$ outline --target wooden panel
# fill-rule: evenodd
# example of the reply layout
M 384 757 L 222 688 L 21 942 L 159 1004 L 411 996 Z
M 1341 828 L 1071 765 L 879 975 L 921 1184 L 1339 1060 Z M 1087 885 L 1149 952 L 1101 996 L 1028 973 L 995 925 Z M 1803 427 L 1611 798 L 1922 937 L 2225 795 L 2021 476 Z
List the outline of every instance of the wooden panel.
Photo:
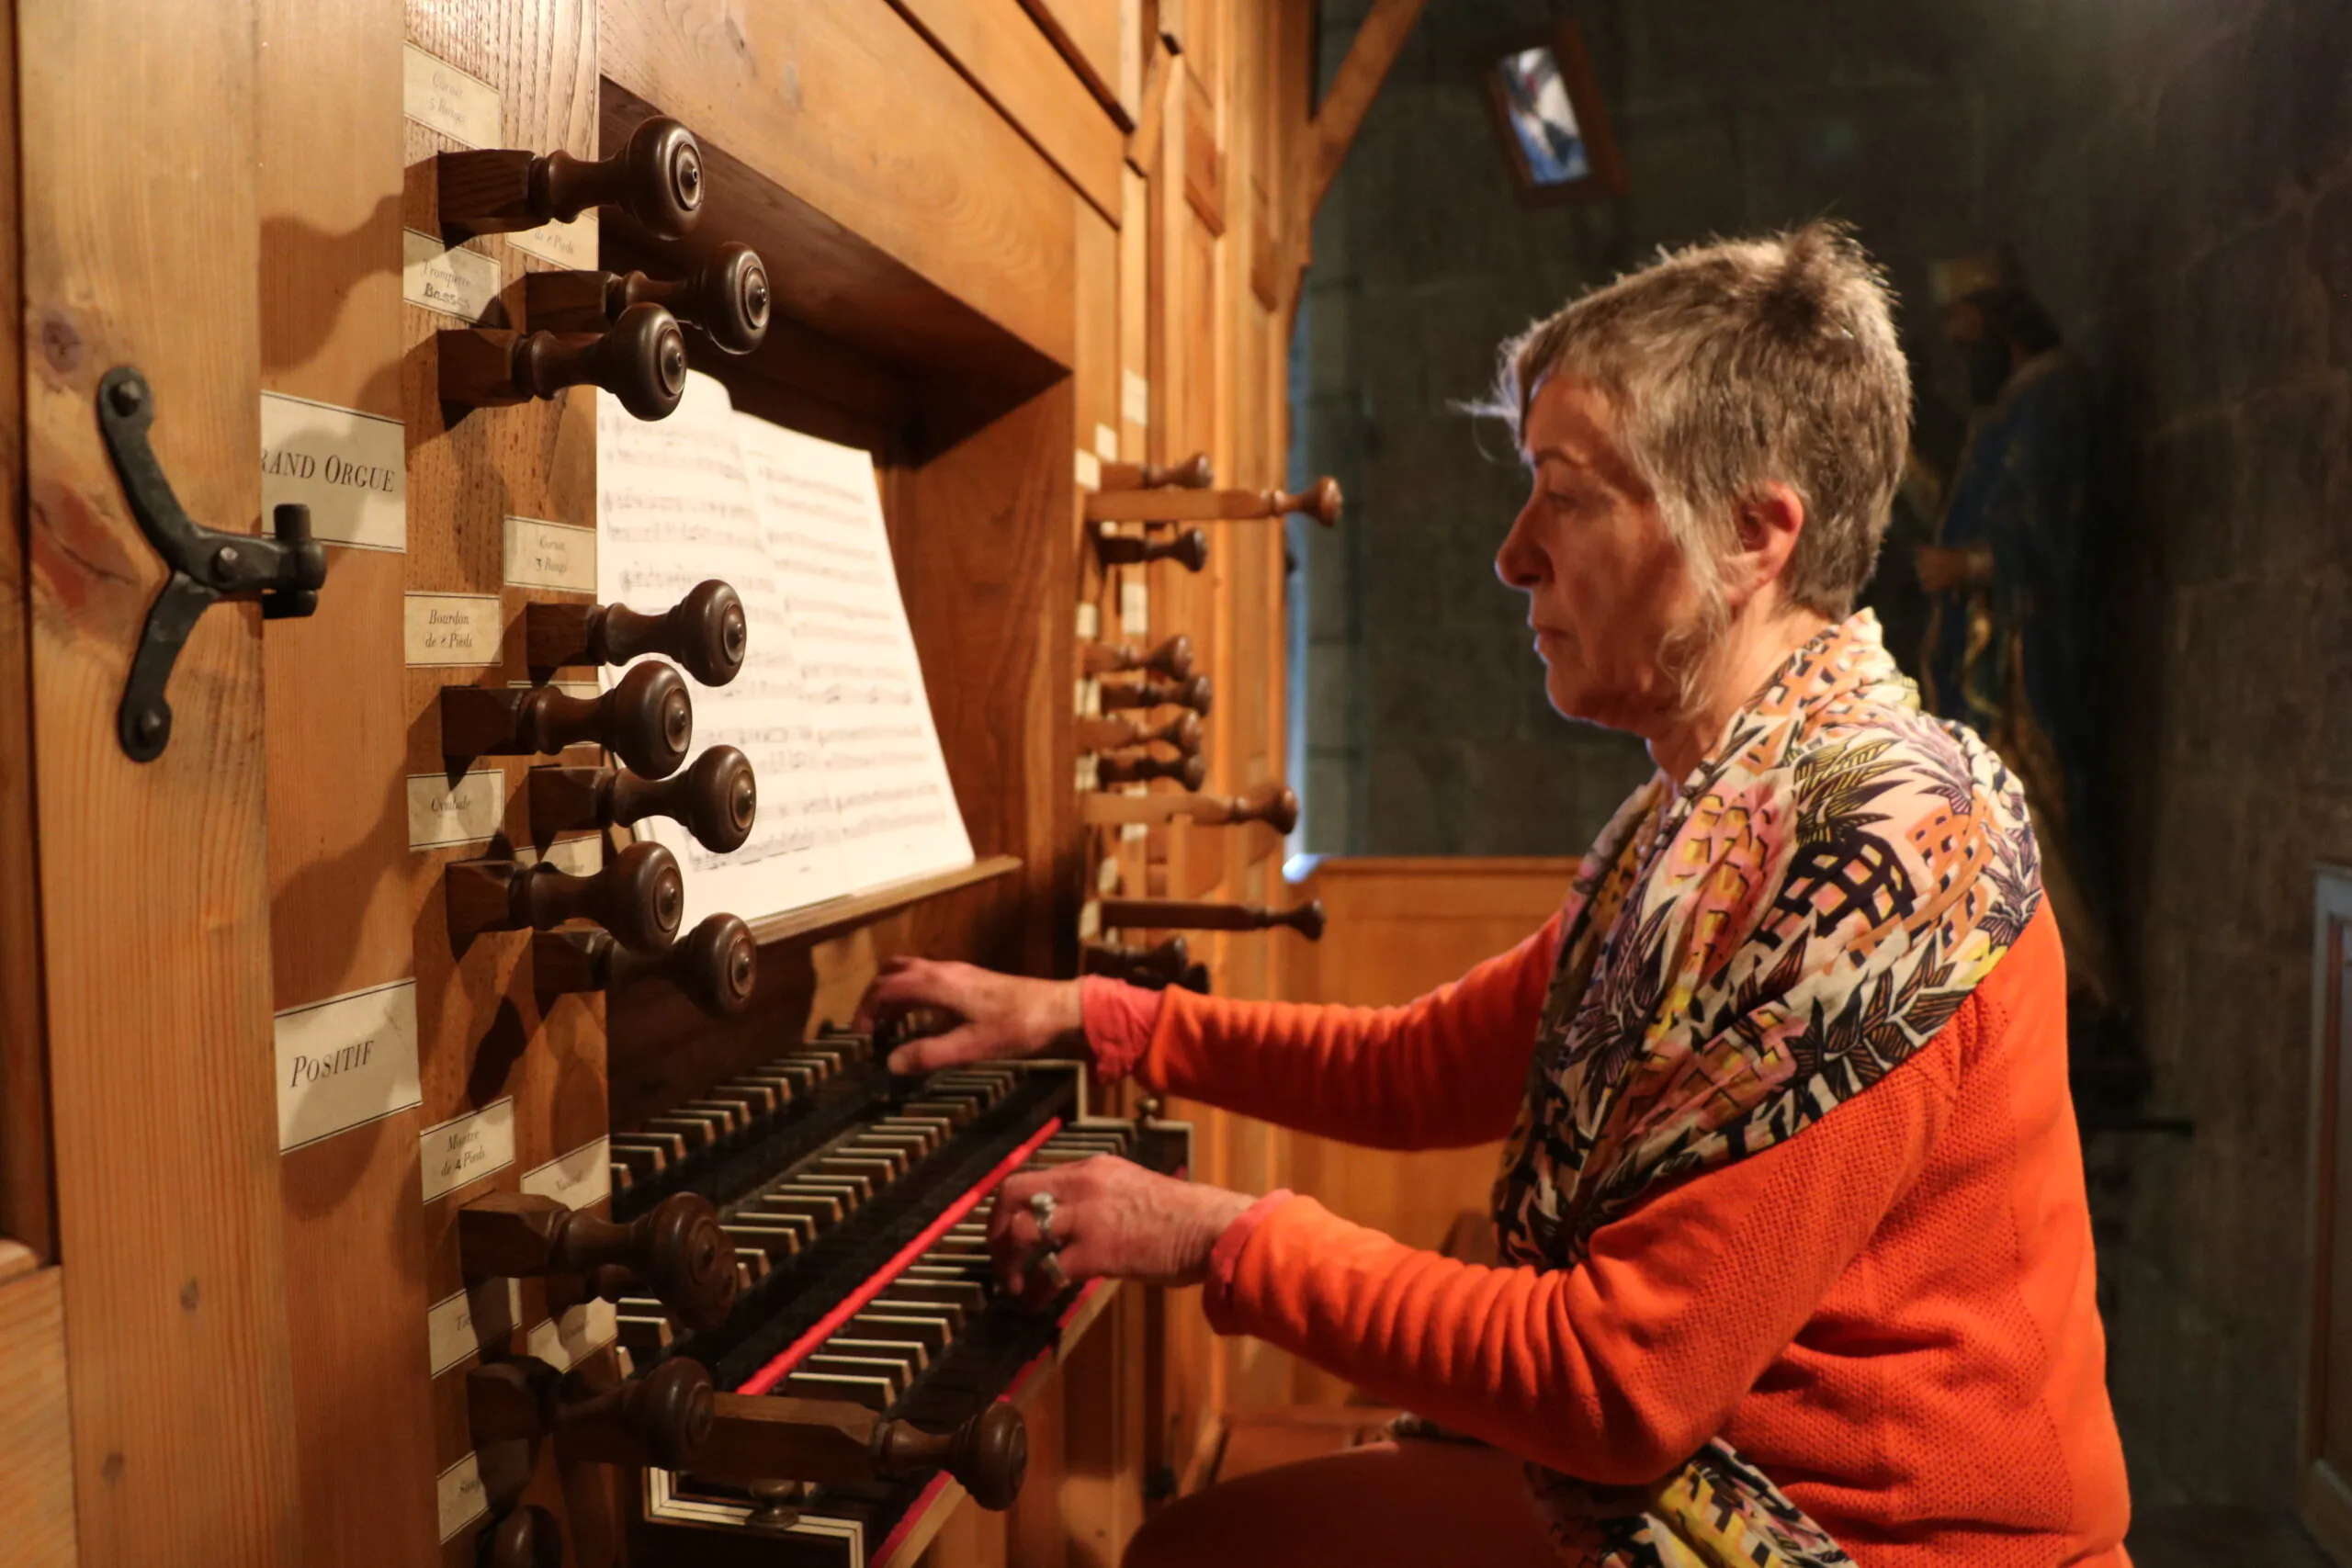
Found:
M 1071 214 L 1064 182 L 980 95 L 885 0 L 801 0 L 790 6 L 747 7 L 717 0 L 673 0 L 668 5 L 613 5 L 602 45 L 604 73 L 634 96 L 680 118 L 812 211 L 959 299 L 1058 365 L 1070 364 Z M 780 299 L 794 287 L 788 275 L 776 276 Z
M 15 1277 L 0 1287 L 0 1364 L 8 1370 L 0 1382 L 0 1521 L 6 1521 L 10 1562 L 14 1568 L 74 1568 L 76 1555 L 73 1461 L 61 1269 L 51 1268 Z
M 1018 0 L 892 0 L 893 4 L 930 39 L 1105 219 L 1118 222 L 1120 172 L 1124 158 L 1123 130 L 1071 70 Z
M 561 996 L 543 1008 L 531 982 L 526 931 L 453 937 L 446 915 L 444 874 L 448 863 L 527 845 L 526 758 L 478 760 L 505 776 L 506 830 L 494 841 L 407 855 L 424 1128 L 512 1100 L 513 1160 L 424 1205 L 421 1303 L 438 1302 L 460 1287 L 454 1218 L 464 1204 L 492 1190 L 515 1190 L 524 1174 L 605 1134 L 608 1122 L 603 998 Z M 438 710 L 440 688 L 454 682 L 502 686 L 529 679 L 518 628 L 526 601 L 552 595 L 504 583 L 504 517 L 514 514 L 593 528 L 596 521 L 594 394 L 581 389 L 524 406 L 465 410 L 443 405 L 437 393 L 437 333 L 457 321 L 403 303 L 401 334 L 410 497 L 405 591 L 498 595 L 507 636 L 497 662 L 486 667 L 420 667 L 403 671 L 404 773 L 444 772 Z M 594 0 L 405 0 L 406 40 L 495 87 L 502 96 L 504 145 L 594 157 L 599 150 L 597 14 Z M 616 1536 L 606 1476 L 568 1475 L 543 1446 L 519 1494 L 490 1499 L 498 1509 L 520 1501 L 549 1507 L 562 1520 L 570 1560 L 584 1566 L 610 1562 Z M 402 224 L 422 233 L 441 232 L 432 156 L 458 144 L 412 120 L 405 125 Z M 430 1454 L 417 1471 L 426 1482 L 468 1451 L 461 1364 L 433 1381 Z M 550 267 L 502 235 L 468 242 L 500 266 L 508 317 L 515 320 L 523 274 Z M 545 1290 L 526 1280 L 510 1349 L 521 1350 L 530 1328 L 548 1314 Z M 440 1549 L 449 1568 L 472 1562 L 478 1529 L 464 1529 Z M 571 760 L 590 762 L 597 753 L 581 748 Z
M 1067 381 L 967 438 L 921 468 L 884 469 L 886 510 L 900 583 L 951 779 L 977 855 L 1017 854 L 1026 863 L 1020 877 L 992 885 L 1005 893 L 971 909 L 977 920 L 957 944 L 1004 966 L 1038 974 L 1053 967 L 1058 934 L 1074 929 L 1078 902 L 1077 869 L 1057 835 L 1075 816 L 1065 788 L 1073 740 L 1068 694 L 1074 653 L 1066 584 L 1074 580 L 1073 393 Z
M 280 1169 L 305 1562 L 347 1562 L 385 1555 L 424 1563 L 437 1551 L 427 1359 L 417 1111 L 412 1109 L 285 1155 Z M 408 976 L 413 970 L 404 780 L 409 722 L 402 636 L 403 555 L 334 547 L 318 615 L 274 624 L 265 640 L 274 1004 L 281 1010 Z M 259 295 L 265 389 L 391 418 L 401 418 L 401 13 L 398 4 L 263 0 L 258 99 L 262 244 Z M 352 1457 L 376 1454 L 381 1484 L 349 1485 Z
M 0 476 L 11 499 L 9 521 L 0 528 L 0 1234 L 25 1246 L 44 1261 L 55 1257 L 45 1033 L 42 1011 L 32 744 L 33 702 L 26 556 L 21 341 L 11 336 L 0 349 Z M 0 30 L 0 154 L 9 168 L 17 163 L 14 28 Z M 19 297 L 18 247 L 0 247 L 0 299 Z M 17 231 L 17 181 L 0 181 L 0 231 Z
M 1133 126 L 1136 106 L 1140 0 L 1021 0 L 1025 7 L 1100 102 L 1121 119 L 1122 129 Z
M 1322 898 L 1330 920 L 1322 942 L 1284 945 L 1283 995 L 1291 1000 L 1377 1006 L 1408 1001 L 1525 939 L 1555 913 L 1575 871 L 1574 860 L 1366 859 L 1326 859 L 1296 890 L 1297 897 Z M 1411 1246 L 1434 1249 L 1442 1242 L 1458 1213 L 1485 1208 L 1501 1145 L 1405 1154 L 1369 1150 L 1296 1134 L 1288 1135 L 1289 1185 L 1351 1220 L 1386 1232 Z M 1340 1403 L 1351 1392 L 1342 1382 L 1296 1361 L 1291 1397 L 1308 1403 Z
M 193 6 L 141 0 L 35 0 L 17 8 L 23 146 L 27 454 L 40 846 L 60 1254 L 74 1260 L 65 1292 L 80 1550 L 85 1564 L 296 1562 L 297 1511 L 271 1060 L 259 609 L 214 609 L 186 642 L 169 683 L 175 730 L 157 761 L 130 762 L 114 733 L 127 669 L 163 569 L 131 521 L 100 442 L 93 399 L 108 367 L 135 364 L 153 388 L 156 456 L 191 516 L 214 527 L 252 530 L 259 509 L 253 6 L 246 0 Z

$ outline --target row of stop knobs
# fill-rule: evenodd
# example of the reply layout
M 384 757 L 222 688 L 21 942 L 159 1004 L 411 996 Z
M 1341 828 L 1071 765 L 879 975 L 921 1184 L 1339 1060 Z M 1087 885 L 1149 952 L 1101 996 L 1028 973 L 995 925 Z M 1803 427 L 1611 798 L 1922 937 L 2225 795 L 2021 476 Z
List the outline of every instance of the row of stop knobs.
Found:
M 949 1434 L 926 1434 L 846 1403 L 717 1394 L 707 1369 L 688 1357 L 673 1357 L 642 1378 L 620 1384 L 596 1361 L 567 1379 L 531 1357 L 483 1365 L 467 1374 L 470 1436 L 478 1448 L 503 1440 L 551 1438 L 567 1460 L 693 1469 L 708 1479 L 752 1481 L 786 1475 L 808 1482 L 857 1481 L 944 1465 L 990 1507 L 1007 1506 L 1020 1484 L 1026 1448 L 1018 1414 L 1000 1403 Z M 697 1194 L 676 1193 L 632 1223 L 619 1224 L 544 1196 L 503 1191 L 480 1198 L 458 1211 L 460 1266 L 467 1278 L 534 1277 L 570 1280 L 576 1296 L 652 1295 L 686 1327 L 706 1331 L 725 1322 L 736 1302 L 741 1276 L 735 1250 L 712 1205 Z
M 732 587 L 716 581 L 700 583 L 666 612 L 647 615 L 620 605 L 534 603 L 524 611 L 525 661 L 535 671 L 619 664 L 659 653 L 676 664 L 646 658 L 599 696 L 573 696 L 556 687 L 445 686 L 440 694 L 442 749 L 454 770 L 478 757 L 554 754 L 582 743 L 605 748 L 620 765 L 539 767 L 526 775 L 530 835 L 540 845 L 567 831 L 629 827 L 655 815 L 673 818 L 714 853 L 732 852 L 748 840 L 757 813 L 757 783 L 747 758 L 733 746 L 712 746 L 684 768 L 693 737 L 693 704 L 680 667 L 710 687 L 727 684 L 741 669 L 748 635 L 743 605 Z M 739 1013 L 749 1004 L 757 967 L 756 943 L 745 921 L 729 913 L 711 916 L 680 940 L 685 890 L 682 870 L 667 847 L 645 840 L 624 847 L 594 874 L 571 874 L 546 862 L 500 858 L 455 863 L 444 875 L 451 938 L 461 943 L 484 931 L 533 929 L 534 977 L 543 996 L 608 988 L 645 978 L 666 978 L 712 1014 Z M 593 922 L 595 930 L 556 930 L 576 919 Z
M 610 392 L 639 419 L 661 419 L 675 410 L 684 395 L 687 365 L 686 325 L 724 353 L 741 355 L 758 348 L 768 328 L 772 302 L 768 274 L 757 254 L 741 243 L 728 243 L 686 277 L 656 279 L 642 272 L 583 270 L 530 273 L 523 282 L 524 330 L 486 327 L 445 330 L 437 335 L 439 396 L 453 408 L 508 405 L 553 397 L 571 386 L 595 386 Z M 691 133 L 676 120 L 658 116 L 640 124 L 621 151 L 600 161 L 511 150 L 448 152 L 437 155 L 435 172 L 438 215 L 445 236 L 456 240 L 572 220 L 592 208 L 617 209 L 658 239 L 680 239 L 699 221 L 707 193 L 702 152 Z

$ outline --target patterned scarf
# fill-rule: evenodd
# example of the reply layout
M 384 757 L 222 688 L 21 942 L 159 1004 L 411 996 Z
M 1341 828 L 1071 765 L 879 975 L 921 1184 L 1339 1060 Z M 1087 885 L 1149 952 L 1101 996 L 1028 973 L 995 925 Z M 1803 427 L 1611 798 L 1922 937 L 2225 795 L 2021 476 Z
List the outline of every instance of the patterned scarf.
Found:
M 1566 900 L 1559 956 L 1541 1021 L 1526 1097 L 1493 1196 L 1504 1261 L 1539 1268 L 1576 1267 L 1598 1229 L 1664 1187 L 1774 1146 L 1877 1082 L 1935 1036 L 2018 937 L 2041 897 L 2037 855 L 2020 790 L 1972 731 L 1925 716 L 1866 610 L 1808 641 L 1758 693 L 1679 791 L 1658 774 L 1623 806 L 1579 867 Z M 1850 1560 L 1761 1475 L 1719 1439 L 1648 1487 L 1600 1489 L 1531 1464 L 1530 1480 L 1565 1561 L 1585 1568 L 1824 1568 Z

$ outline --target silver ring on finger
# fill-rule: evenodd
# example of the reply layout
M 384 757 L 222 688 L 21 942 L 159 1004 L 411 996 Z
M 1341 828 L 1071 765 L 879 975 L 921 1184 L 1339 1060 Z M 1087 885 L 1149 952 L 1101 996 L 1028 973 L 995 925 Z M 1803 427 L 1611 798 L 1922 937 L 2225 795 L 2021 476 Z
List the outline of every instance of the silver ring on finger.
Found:
M 1058 1206 L 1051 1191 L 1040 1190 L 1029 1197 L 1028 1205 L 1037 1223 L 1040 1250 L 1049 1256 L 1063 1245 L 1052 1235 L 1051 1223 Z
M 1042 1253 L 1036 1260 L 1036 1269 L 1057 1293 L 1068 1290 L 1071 1283 L 1062 1264 L 1054 1251 L 1048 1250 Z

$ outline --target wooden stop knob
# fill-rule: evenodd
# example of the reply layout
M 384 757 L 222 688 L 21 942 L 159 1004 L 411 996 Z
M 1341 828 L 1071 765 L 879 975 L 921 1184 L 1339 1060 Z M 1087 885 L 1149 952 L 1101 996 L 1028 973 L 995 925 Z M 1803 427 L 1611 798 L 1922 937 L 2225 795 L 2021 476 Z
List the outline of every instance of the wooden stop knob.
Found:
M 684 910 L 684 879 L 673 853 L 659 842 L 640 841 L 625 847 L 593 875 L 573 875 L 540 861 L 516 873 L 510 886 L 509 901 L 515 926 L 545 931 L 571 919 L 584 919 L 605 928 L 622 946 L 642 952 L 664 950 L 675 940 Z
M 709 1437 L 714 1416 L 714 1388 L 708 1370 L 686 1356 L 672 1356 L 644 1376 L 578 1396 L 576 1391 L 593 1385 L 596 1373 L 576 1374 L 566 1382 L 550 1423 L 558 1452 L 569 1460 L 683 1469 L 692 1466 Z
M 1147 681 L 1134 684 L 1107 683 L 1101 688 L 1101 705 L 1106 710 L 1138 709 L 1170 705 L 1185 707 L 1203 716 L 1210 715 L 1214 691 L 1209 677 L 1196 674 L 1183 680 L 1171 682 Z
M 570 221 L 593 207 L 617 207 L 659 239 L 681 239 L 699 220 L 705 194 L 703 164 L 697 141 L 683 124 L 666 117 L 653 117 L 639 125 L 620 152 L 597 161 L 582 160 L 561 152 L 549 153 L 533 168 L 532 195 L 535 207 L 555 221 Z
M 1275 506 L 1279 513 L 1295 513 L 1307 516 L 1325 528 L 1336 526 L 1341 515 L 1343 501 L 1340 488 L 1335 479 L 1326 476 L 1317 479 L 1304 491 L 1296 493 L 1276 492 Z
M 983 1507 L 1001 1512 L 1016 1499 L 1024 1478 L 1027 1458 L 1025 1426 L 1017 1408 L 1001 1400 L 992 1403 L 947 1434 L 925 1433 L 901 1421 L 884 1422 L 876 1434 L 876 1468 L 883 1476 L 898 1476 L 926 1469 L 945 1468 Z
M 1096 765 L 1098 783 L 1106 785 L 1167 779 L 1177 780 L 1186 791 L 1197 791 L 1205 781 L 1206 761 L 1196 752 L 1170 758 L 1160 758 L 1143 753 L 1125 753 L 1099 757 Z
M 647 979 L 664 981 L 682 991 L 704 1011 L 713 1016 L 737 1016 L 746 1010 L 755 991 L 758 971 L 757 943 L 749 927 L 736 915 L 722 913 L 707 917 L 684 937 L 656 953 L 636 953 L 619 946 L 608 932 L 570 931 L 540 933 L 533 941 L 534 980 L 537 991 L 546 996 L 623 987 Z
M 643 304 L 624 310 L 608 332 L 599 334 L 532 333 L 514 348 L 514 385 L 526 397 L 546 399 L 571 386 L 594 385 L 614 394 L 629 412 L 641 420 L 662 419 L 676 410 L 684 389 L 687 361 L 683 333 L 675 320 L 660 305 Z
M 560 1529 L 552 1512 L 535 1505 L 514 1509 L 481 1535 L 477 1557 L 478 1568 L 562 1568 L 564 1548 Z
M 1094 538 L 1099 559 L 1104 564 L 1142 564 L 1162 559 L 1174 560 L 1194 574 L 1204 570 L 1207 564 L 1209 541 L 1204 530 L 1193 526 L 1170 538 L 1148 538 L 1122 534 L 1107 528 L 1096 531 Z
M 748 621 L 739 594 L 726 582 L 709 579 L 693 588 L 676 604 L 658 613 L 639 612 L 625 605 L 532 603 L 525 611 L 526 660 L 535 671 L 566 666 L 619 664 L 653 653 L 676 661 L 707 686 L 725 686 L 740 671 L 748 644 Z
M 632 824 L 650 815 L 667 816 L 684 824 L 700 843 L 718 854 L 740 850 L 750 835 L 757 812 L 757 781 L 747 758 L 735 747 L 720 745 L 707 749 L 686 771 L 665 781 L 650 781 L 617 773 L 611 785 L 611 821 L 622 825 Z
M 1227 802 L 1223 819 L 1229 823 L 1262 822 L 1278 833 L 1287 835 L 1296 829 L 1300 805 L 1295 791 L 1285 784 L 1270 783 L 1252 787 Z
M 763 339 L 769 322 L 771 297 L 766 271 L 756 253 L 738 241 L 720 245 L 707 263 L 685 278 L 660 281 L 642 272 L 562 271 L 529 273 L 525 279 L 525 320 L 533 330 L 599 333 L 605 331 L 630 307 L 647 302 L 663 307 L 683 325 L 698 327 L 718 347 L 729 354 L 752 353 Z

